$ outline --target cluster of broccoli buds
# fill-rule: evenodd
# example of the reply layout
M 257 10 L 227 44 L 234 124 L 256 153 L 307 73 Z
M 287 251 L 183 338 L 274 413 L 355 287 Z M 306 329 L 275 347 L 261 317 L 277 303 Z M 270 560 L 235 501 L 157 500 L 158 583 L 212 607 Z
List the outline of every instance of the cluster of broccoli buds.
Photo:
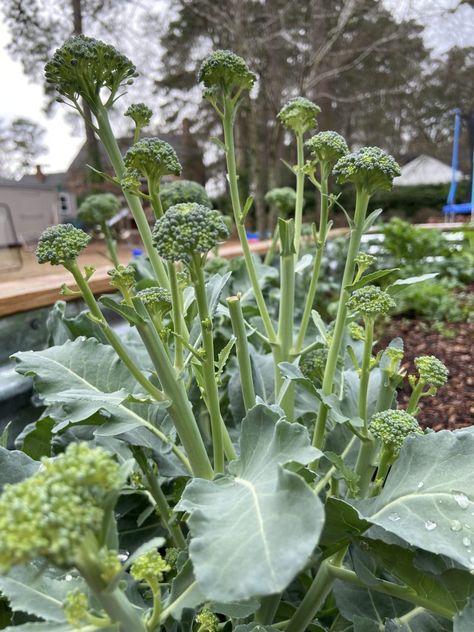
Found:
M 265 202 L 272 207 L 276 208 L 281 216 L 286 216 L 295 209 L 296 199 L 296 194 L 294 189 L 290 187 L 273 188 L 265 194 Z
M 212 102 L 219 93 L 232 98 L 238 97 L 242 90 L 250 90 L 256 81 L 256 75 L 250 71 L 246 62 L 243 58 L 228 50 L 216 50 L 207 57 L 202 63 L 198 75 L 198 79 L 207 89 L 204 96 Z
M 56 50 L 52 58 L 45 66 L 45 75 L 47 83 L 53 86 L 60 95 L 59 100 L 69 101 L 74 107 L 78 108 L 78 98 L 83 97 L 95 115 L 102 102 L 100 94 L 103 87 L 109 91 L 109 95 L 104 105 L 107 109 L 112 105 L 121 86 L 130 85 L 138 74 L 134 65 L 127 57 L 117 51 L 114 47 L 103 42 L 83 35 L 78 35 L 67 40 L 63 46 Z
M 149 125 L 151 118 L 153 114 L 152 110 L 144 103 L 136 103 L 130 105 L 123 115 L 129 117 L 135 122 L 136 128 L 140 129 Z
M 136 172 L 147 179 L 150 182 L 157 183 L 162 176 L 171 175 L 179 176 L 181 172 L 182 168 L 175 151 L 170 144 L 157 138 L 143 138 L 129 148 L 124 157 L 124 163 L 128 172 Z
M 317 127 L 317 117 L 321 110 L 318 106 L 309 100 L 303 97 L 296 97 L 289 100 L 281 109 L 277 116 L 281 123 L 288 129 L 292 131 L 296 134 L 303 134 L 308 131 Z
M 418 372 L 420 381 L 429 386 L 437 389 L 446 384 L 448 379 L 449 371 L 445 365 L 440 360 L 434 356 L 420 356 L 415 359 L 414 362 Z
M 120 208 L 120 202 L 118 198 L 111 193 L 102 193 L 100 194 L 94 194 L 89 196 L 83 201 L 78 210 L 78 218 L 85 223 L 91 225 L 101 224 L 112 218 L 117 213 Z
M 311 137 L 305 144 L 310 151 L 314 158 L 316 160 L 322 163 L 327 163 L 331 166 L 335 164 L 338 160 L 349 152 L 347 144 L 345 140 L 341 135 L 334 131 L 323 131 Z
M 118 266 L 107 272 L 107 273 L 110 278 L 110 285 L 118 289 L 124 294 L 124 291 L 128 292 L 134 286 L 135 282 L 135 268 L 129 264 L 126 266 L 119 264 Z
M 397 456 L 406 438 L 411 434 L 424 434 L 415 417 L 403 410 L 394 410 L 390 409 L 374 414 L 370 423 L 370 429 L 373 435 L 382 442 L 384 448 L 390 452 L 393 456 Z
M 36 250 L 36 256 L 39 263 L 49 263 L 52 265 L 66 265 L 76 260 L 82 250 L 86 248 L 91 238 L 83 230 L 75 228 L 72 224 L 61 224 L 46 228 L 41 235 Z
M 353 292 L 347 303 L 348 309 L 355 313 L 359 314 L 363 317 L 372 319 L 378 316 L 385 315 L 397 305 L 388 293 L 381 290 L 378 286 L 369 285 L 358 289 Z
M 376 261 L 376 257 L 367 253 L 359 252 L 355 258 L 354 261 L 357 266 L 358 270 L 358 276 L 360 277 L 364 271 L 373 265 Z
M 219 620 L 215 614 L 211 611 L 207 609 L 203 609 L 196 617 L 196 622 L 199 626 L 196 632 L 217 632 L 219 627 Z
M 88 618 L 89 601 L 87 595 L 77 590 L 68 593 L 63 603 L 63 609 L 67 622 L 74 628 L 80 628 L 87 622 Z
M 304 376 L 314 384 L 318 384 L 322 383 L 328 355 L 328 348 L 324 346 L 321 346 L 303 355 L 300 361 L 299 367 Z
M 131 574 L 134 579 L 139 582 L 143 581 L 148 583 L 151 587 L 163 581 L 163 574 L 171 570 L 171 568 L 167 562 L 157 550 L 151 550 L 137 558 L 131 567 Z
M 182 203 L 170 207 L 164 215 L 158 219 L 153 230 L 153 236 L 154 242 L 160 256 L 169 261 L 181 261 L 185 263 L 190 263 L 195 255 L 206 254 L 217 245 L 230 236 L 227 227 L 220 212 L 196 203 Z
M 73 566 L 87 535 L 99 536 L 103 526 L 106 500 L 120 488 L 122 482 L 119 473 L 119 467 L 110 454 L 99 448 L 91 448 L 87 443 L 75 443 L 69 445 L 63 454 L 53 459 L 42 458 L 42 467 L 31 477 L 15 484 L 6 485 L 0 499 L 0 528 L 2 535 L 0 542 L 0 571 L 5 572 L 13 566 L 40 557 L 46 558 L 58 566 L 66 568 Z
M 211 208 L 212 205 L 205 189 L 202 185 L 197 182 L 186 180 L 176 180 L 176 181 L 165 184 L 160 191 L 160 195 L 162 206 L 164 211 L 177 204 L 191 202 L 196 203 Z
M 161 317 L 163 316 L 172 309 L 172 300 L 170 291 L 165 288 L 154 286 L 155 287 L 146 288 L 137 292 L 135 296 L 142 301 L 148 312 L 153 316 L 157 316 Z
M 339 183 L 352 183 L 358 188 L 365 191 L 368 195 L 372 195 L 376 190 L 387 190 L 391 189 L 394 178 L 400 175 L 400 167 L 393 157 L 377 147 L 365 147 L 355 152 L 349 153 L 339 159 L 334 168 L 333 174 L 337 177 Z

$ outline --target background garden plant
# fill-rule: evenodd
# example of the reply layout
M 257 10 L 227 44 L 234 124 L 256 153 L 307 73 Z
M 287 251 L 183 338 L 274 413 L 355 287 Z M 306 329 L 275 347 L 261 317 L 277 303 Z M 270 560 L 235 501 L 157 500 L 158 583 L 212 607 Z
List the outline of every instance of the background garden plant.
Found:
M 206 274 L 207 254 L 229 235 L 221 213 L 209 207 L 202 191 L 183 183 L 170 192 L 161 182 L 164 175 L 180 173 L 179 156 L 161 139 L 140 137 L 150 113 L 143 103 L 127 111 L 137 126 L 133 146 L 121 157 L 108 114 L 137 72 L 132 62 L 105 43 L 81 36 L 68 40 L 46 67 L 46 78 L 63 100 L 82 114 L 81 97 L 91 109 L 93 127 L 103 142 L 143 240 L 147 258 L 110 271 L 112 295 L 96 300 L 88 284 L 95 270 L 80 268 L 77 259 L 89 240 L 88 234 L 69 225 L 50 227 L 41 237 L 36 254 L 40 263 L 64 266 L 74 277 L 88 309 L 79 336 L 68 328 L 67 319 L 57 315 L 49 321 L 53 337 L 63 342 L 43 351 L 15 353 L 18 372 L 32 377 L 46 408 L 41 418 L 22 432 L 16 452 L 1 447 L 0 586 L 7 629 L 65 632 L 75 630 L 241 632 L 423 630 L 465 632 L 474 626 L 474 494 L 472 472 L 474 437 L 471 429 L 424 434 L 415 418 L 420 398 L 433 395 L 449 379 L 446 367 L 432 355 L 416 359 L 417 375 L 407 377 L 401 369 L 403 342 L 398 337 L 374 356 L 374 324 L 395 309 L 399 291 L 427 277 L 393 278 L 394 268 L 375 269 L 374 257 L 360 252 L 361 239 L 381 213 L 366 211 L 375 192 L 389 189 L 400 168 L 392 157 L 373 146 L 351 153 L 337 132 L 324 131 L 305 139 L 317 127 L 318 106 L 299 96 L 290 100 L 277 117 L 296 141 L 294 212 L 278 219 L 278 268 L 271 268 L 252 256 L 244 227 L 253 199 L 241 197 L 234 148 L 234 125 L 239 105 L 257 80 L 243 59 L 228 51 L 215 51 L 202 64 L 199 79 L 224 131 L 217 143 L 225 153 L 234 220 L 244 256 L 228 273 Z M 332 209 L 341 204 L 331 190 L 334 179 L 355 186 L 356 209 L 345 209 L 350 232 L 335 321 L 327 323 L 314 308 Z M 321 215 L 314 258 L 300 258 L 304 178 L 309 178 L 320 196 Z M 311 269 L 311 281 L 302 306 L 295 304 L 295 289 L 303 269 Z M 104 316 L 105 309 L 115 311 L 130 327 L 130 334 L 119 337 Z M 397 409 L 397 389 L 408 378 L 413 393 L 407 410 Z M 151 203 L 157 221 L 151 231 L 142 208 L 143 198 Z

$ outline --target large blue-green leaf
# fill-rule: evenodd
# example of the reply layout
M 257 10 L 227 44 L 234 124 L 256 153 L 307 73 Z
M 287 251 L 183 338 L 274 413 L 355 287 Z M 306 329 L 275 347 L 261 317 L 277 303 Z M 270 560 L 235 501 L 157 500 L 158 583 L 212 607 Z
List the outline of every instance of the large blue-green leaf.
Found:
M 190 513 L 188 523 L 191 533 L 190 555 L 198 584 L 208 600 L 225 602 L 243 600 L 282 591 L 307 562 L 318 542 L 324 519 L 323 506 L 319 499 L 300 476 L 283 468 L 284 464 L 291 462 L 306 464 L 320 457 L 321 453 L 311 446 L 307 430 L 299 424 L 291 424 L 281 419 L 282 413 L 280 409 L 259 404 L 250 410 L 242 425 L 239 459 L 230 464 L 229 473 L 211 481 L 195 479 L 189 483 L 177 508 Z
M 447 556 L 469 570 L 474 570 L 474 435 L 466 432 L 455 433 L 446 431 L 420 436 L 409 437 L 402 448 L 400 456 L 391 471 L 381 494 L 375 498 L 353 502 L 361 517 L 396 535 L 410 544 L 430 552 Z
M 454 619 L 453 624 L 453 632 L 472 632 L 474 629 L 474 597 L 463 611 L 457 615 Z
M 6 483 L 10 484 L 17 483 L 33 475 L 37 470 L 39 466 L 38 462 L 34 460 L 22 452 L 16 450 L 12 451 L 0 446 L 0 492 Z

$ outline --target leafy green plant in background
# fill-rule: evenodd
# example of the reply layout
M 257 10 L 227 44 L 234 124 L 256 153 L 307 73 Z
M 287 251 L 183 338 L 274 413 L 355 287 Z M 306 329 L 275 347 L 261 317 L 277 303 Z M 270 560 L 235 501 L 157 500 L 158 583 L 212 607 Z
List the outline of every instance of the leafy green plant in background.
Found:
M 86 316 L 70 320 L 58 304 L 48 322 L 55 345 L 42 351 L 15 353 L 18 373 L 32 377 L 45 409 L 40 419 L 23 429 L 13 452 L 0 447 L 1 522 L 0 559 L 1 612 L 7 628 L 22 631 L 218 632 L 429 630 L 467 632 L 474 623 L 473 482 L 474 434 L 469 430 L 424 434 L 416 420 L 419 398 L 433 395 L 446 381 L 449 372 L 435 357 L 418 357 L 408 410 L 397 409 L 397 390 L 406 378 L 401 368 L 404 344 L 398 337 L 374 357 L 373 334 L 376 321 L 394 310 L 399 292 L 420 279 L 390 279 L 394 269 L 373 269 L 375 258 L 360 252 L 361 239 L 380 214 L 366 212 L 375 192 L 389 189 L 399 167 L 391 156 L 373 146 L 351 153 L 336 132 L 321 132 L 307 142 L 312 158 L 304 160 L 305 135 L 316 127 L 317 106 L 302 98 L 291 99 L 278 118 L 296 138 L 296 166 L 288 165 L 296 178 L 295 217 L 279 218 L 279 272 L 250 253 L 244 225 L 253 199 L 240 200 L 233 128 L 239 104 L 257 79 L 243 59 L 228 51 L 216 51 L 203 62 L 199 78 L 223 128 L 223 138 L 215 141 L 225 153 L 234 219 L 245 256 L 209 275 L 205 258 L 229 234 L 221 214 L 198 200 L 182 198 L 163 208 L 161 177 L 181 170 L 174 150 L 158 138 L 140 138 L 145 105 L 130 110 L 136 125 L 135 142 L 122 159 L 109 123 L 109 111 L 136 73 L 134 65 L 109 45 L 81 36 L 67 41 L 47 66 L 47 78 L 64 100 L 81 112 L 79 97 L 85 98 L 94 117 L 91 123 L 104 143 L 140 231 L 148 257 L 109 271 L 113 295 L 96 300 L 89 287 L 93 268 L 80 269 L 77 258 L 89 241 L 87 233 L 68 225 L 48 228 L 38 243 L 38 262 L 64 266 L 73 276 L 87 306 Z M 356 211 L 344 208 L 350 231 L 335 321 L 327 323 L 313 307 L 323 282 L 321 271 L 331 210 L 342 203 L 331 191 L 334 178 L 356 188 Z M 319 193 L 322 211 L 315 255 L 298 255 L 301 245 L 301 214 L 305 177 Z M 116 313 L 130 329 L 119 336 L 107 321 L 105 309 Z M 294 304 L 303 271 L 311 270 L 311 281 L 301 305 Z M 151 202 L 157 221 L 151 231 L 140 203 L 143 197 Z M 373 284 L 384 279 L 384 290 Z
M 109 256 L 114 266 L 119 264 L 116 247 L 116 243 L 112 236 L 108 222 L 120 209 L 120 201 L 116 196 L 110 193 L 89 195 L 82 203 L 78 210 L 78 218 L 83 222 L 91 226 L 99 225 L 104 234 Z

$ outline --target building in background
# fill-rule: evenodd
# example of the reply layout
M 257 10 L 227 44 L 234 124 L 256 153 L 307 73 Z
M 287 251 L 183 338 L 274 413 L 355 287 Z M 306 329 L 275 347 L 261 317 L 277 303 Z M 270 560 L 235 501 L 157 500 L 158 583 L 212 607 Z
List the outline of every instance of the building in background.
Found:
M 452 177 L 452 170 L 451 166 L 431 156 L 423 154 L 408 162 L 401 167 L 401 175 L 393 180 L 394 187 L 405 186 L 420 186 L 431 185 L 450 184 Z M 459 183 L 464 177 L 462 172 L 456 171 L 456 179 Z

